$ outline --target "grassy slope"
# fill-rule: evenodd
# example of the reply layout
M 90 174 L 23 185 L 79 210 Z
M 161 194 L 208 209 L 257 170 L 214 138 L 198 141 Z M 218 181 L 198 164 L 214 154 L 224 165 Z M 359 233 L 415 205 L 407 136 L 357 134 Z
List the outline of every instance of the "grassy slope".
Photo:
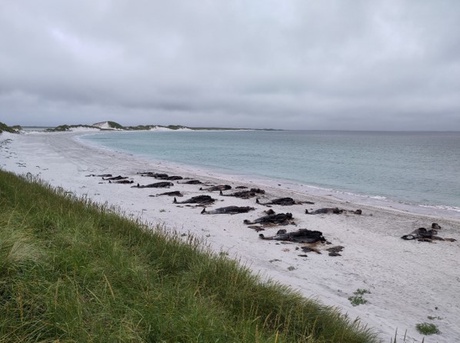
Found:
M 276 342 L 376 342 L 371 333 L 332 310 L 321 307 L 312 301 L 306 300 L 284 287 L 274 284 L 264 285 L 246 269 L 239 267 L 237 263 L 205 251 L 192 238 L 185 244 L 177 237 L 168 237 L 158 228 L 152 230 L 138 223 L 123 218 L 107 209 L 60 194 L 48 187 L 22 179 L 0 170 L 0 328 L 0 342 L 30 342 L 58 340 L 62 342 Z
M 11 127 L 2 122 L 0 122 L 0 133 L 4 132 L 17 133 L 19 128 L 21 127 L 15 126 L 16 127 Z

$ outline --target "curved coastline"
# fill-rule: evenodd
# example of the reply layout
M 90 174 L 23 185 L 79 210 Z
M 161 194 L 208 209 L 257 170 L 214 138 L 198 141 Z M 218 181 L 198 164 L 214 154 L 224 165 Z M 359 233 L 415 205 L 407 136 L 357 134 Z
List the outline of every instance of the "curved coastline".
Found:
M 88 132 L 74 137 L 81 143 L 96 148 L 104 149 L 139 157 L 155 163 L 169 164 L 172 167 L 180 169 L 186 168 L 191 170 L 196 173 L 213 174 L 217 177 L 250 179 L 259 184 L 276 185 L 283 185 L 283 187 L 295 192 L 306 193 L 321 197 L 331 197 L 338 201 L 346 201 L 364 206 L 370 206 L 396 210 L 415 214 L 431 216 L 429 215 L 441 216 L 454 219 L 460 219 L 460 207 L 454 205 L 448 204 L 425 203 L 421 202 L 417 203 L 409 200 L 404 200 L 394 196 L 371 193 L 342 188 L 341 189 L 328 186 L 310 183 L 294 178 L 283 178 L 279 176 L 271 176 L 265 173 L 251 172 L 243 172 L 231 166 L 219 167 L 212 165 L 200 164 L 194 161 L 193 164 L 182 162 L 174 161 L 158 158 L 151 154 L 135 152 L 122 148 L 118 149 L 84 137 L 89 136 L 103 134 L 108 134 L 105 132 Z M 124 132 L 122 131 L 115 134 L 123 134 Z M 132 134 L 132 132 L 125 133 Z
M 396 329 L 413 341 L 421 341 L 422 337 L 415 329 L 415 324 L 426 320 L 427 316 L 443 318 L 435 321 L 442 333 L 435 338 L 437 342 L 451 342 L 460 336 L 460 328 L 455 324 L 460 315 L 460 307 L 451 305 L 460 303 L 460 297 L 454 286 L 460 282 L 457 274 L 460 233 L 460 220 L 431 212 L 428 216 L 393 208 L 377 207 L 338 199 L 335 194 L 313 195 L 305 185 L 298 189 L 284 180 L 279 186 L 276 180 L 253 179 L 240 175 L 224 175 L 202 168 L 175 165 L 161 161 L 153 161 L 134 155 L 82 144 L 74 139 L 82 133 L 71 133 L 38 133 L 14 136 L 0 148 L 1 168 L 20 174 L 31 174 L 56 187 L 61 187 L 79 196 L 87 197 L 98 203 L 106 203 L 119 209 L 126 215 L 154 225 L 162 223 L 167 229 L 183 235 L 192 235 L 205 241 L 213 250 L 223 252 L 251 268 L 255 273 L 289 286 L 307 297 L 314 298 L 327 305 L 336 307 L 353 318 L 359 317 L 364 324 L 376 329 L 384 342 L 394 337 Z M 254 199 L 243 200 L 211 193 L 218 201 L 217 207 L 229 205 L 245 206 L 249 204 L 257 209 L 250 214 L 226 215 L 201 215 L 201 208 L 173 204 L 172 199 L 164 196 L 152 197 L 156 192 L 150 188 L 138 189 L 122 184 L 111 184 L 99 178 L 87 175 L 108 173 L 126 175 L 136 183 L 150 182 L 136 173 L 148 170 L 177 174 L 210 183 L 228 183 L 266 189 L 265 199 L 286 196 L 315 203 L 285 207 L 271 206 L 277 212 L 291 212 L 297 225 L 284 227 L 289 231 L 304 228 L 321 231 L 332 246 L 344 246 L 340 257 L 331 257 L 324 253 L 309 253 L 302 258 L 298 244 L 259 240 L 258 233 L 243 224 L 244 219 L 256 219 L 268 208 L 254 203 Z M 442 228 L 439 236 L 456 238 L 456 242 L 443 241 L 432 243 L 401 240 L 401 236 L 419 227 L 427 227 L 436 221 Z M 322 207 L 337 207 L 353 210 L 358 207 L 364 211 L 362 215 L 347 214 L 335 215 L 306 215 L 304 210 Z M 354 307 L 348 298 L 358 289 L 369 289 L 368 304 Z M 173 188 L 182 191 L 187 198 L 204 193 L 197 186 L 177 183 Z M 272 236 L 277 228 L 266 228 L 266 236 Z

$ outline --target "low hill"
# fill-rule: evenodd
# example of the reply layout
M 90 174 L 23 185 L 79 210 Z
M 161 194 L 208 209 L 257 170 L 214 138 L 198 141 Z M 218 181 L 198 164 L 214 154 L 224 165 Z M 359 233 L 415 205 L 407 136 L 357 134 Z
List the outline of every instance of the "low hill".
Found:
M 9 126 L 2 122 L 0 122 L 0 133 L 5 132 L 15 133 L 19 133 L 21 129 L 21 127 L 19 126 Z

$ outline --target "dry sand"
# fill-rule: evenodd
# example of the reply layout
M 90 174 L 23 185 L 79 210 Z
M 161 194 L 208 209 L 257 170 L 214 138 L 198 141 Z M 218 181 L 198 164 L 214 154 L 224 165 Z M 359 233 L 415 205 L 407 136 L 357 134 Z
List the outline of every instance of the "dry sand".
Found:
M 406 342 L 421 342 L 425 336 L 425 343 L 440 342 L 460 342 L 460 220 L 455 217 L 413 214 L 400 210 L 343 202 L 331 196 L 318 197 L 300 189 L 294 190 L 269 180 L 248 180 L 240 176 L 218 175 L 205 170 L 184 166 L 180 168 L 164 162 L 149 162 L 133 156 L 95 148 L 83 144 L 75 139 L 80 133 L 33 133 L 18 135 L 4 133 L 0 135 L 0 168 L 20 174 L 32 174 L 54 186 L 98 202 L 114 206 L 127 215 L 155 225 L 160 224 L 169 230 L 203 239 L 214 251 L 226 253 L 250 268 L 264 279 L 268 278 L 290 286 L 305 296 L 316 299 L 326 305 L 334 306 L 376 331 L 384 342 L 389 342 L 397 330 L 400 343 L 406 332 Z M 274 235 L 278 229 L 283 228 L 292 231 L 302 228 L 321 231 L 330 244 L 317 246 L 321 253 L 310 252 L 306 254 L 300 249 L 304 244 L 261 240 L 258 232 L 244 224 L 242 220 L 259 218 L 269 208 L 255 203 L 255 198 L 246 200 L 198 190 L 204 185 L 186 185 L 173 180 L 174 186 L 169 189 L 131 188 L 132 184 L 109 183 L 100 177 L 89 177 L 90 174 L 109 174 L 126 176 L 136 184 L 147 184 L 159 181 L 149 177 L 142 177 L 137 173 L 146 171 L 161 172 L 200 180 L 208 184 L 231 184 L 234 192 L 236 186 L 258 187 L 267 191 L 260 201 L 288 196 L 300 201 L 311 201 L 315 203 L 289 206 L 270 206 L 275 212 L 292 212 L 296 224 L 283 227 L 267 228 L 263 233 L 268 236 Z M 179 201 L 196 195 L 209 194 L 218 201 L 207 209 L 232 205 L 253 206 L 256 211 L 233 215 L 202 215 L 200 207 L 173 204 L 173 198 L 166 196 L 150 197 L 157 193 L 180 190 L 184 195 Z M 442 226 L 438 236 L 453 238 L 458 241 L 437 241 L 433 242 L 405 241 L 400 237 L 420 227 L 430 227 L 434 221 Z M 349 210 L 362 209 L 362 216 L 351 213 L 312 215 L 305 214 L 305 209 L 319 209 L 324 207 L 337 207 Z M 435 323 L 442 333 L 430 336 L 419 335 L 415 324 L 423 322 Z M 363 295 L 368 303 L 357 306 L 352 305 L 349 299 L 358 288 L 371 292 Z M 344 246 L 341 256 L 330 256 L 325 249 L 335 246 Z

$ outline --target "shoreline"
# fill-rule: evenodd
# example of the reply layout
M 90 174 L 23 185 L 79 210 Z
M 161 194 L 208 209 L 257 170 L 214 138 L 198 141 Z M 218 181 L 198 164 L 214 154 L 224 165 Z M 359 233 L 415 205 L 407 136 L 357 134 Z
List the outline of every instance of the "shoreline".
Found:
M 93 141 L 82 138 L 87 135 L 96 135 L 103 132 L 87 132 L 74 136 L 78 142 L 91 148 L 103 151 L 114 151 L 118 153 L 139 158 L 144 159 L 149 163 L 166 164 L 174 170 L 182 170 L 187 169 L 192 173 L 197 175 L 204 174 L 214 175 L 215 179 L 227 179 L 231 180 L 250 179 L 257 184 L 262 184 L 272 188 L 274 184 L 300 194 L 308 193 L 314 196 L 327 199 L 330 198 L 334 201 L 341 202 L 348 202 L 364 206 L 376 207 L 382 209 L 400 211 L 405 213 L 428 216 L 443 217 L 455 220 L 460 220 L 460 207 L 452 205 L 432 204 L 415 203 L 394 198 L 387 196 L 368 194 L 357 191 L 342 189 L 335 189 L 319 185 L 307 184 L 299 180 L 285 179 L 259 174 L 253 174 L 224 168 L 220 169 L 215 167 L 195 165 L 191 165 L 184 163 L 167 161 L 148 156 L 137 155 L 134 153 L 127 151 L 113 149 L 97 143 Z M 122 133 L 125 131 L 121 131 L 117 133 Z
M 423 338 L 414 328 L 417 323 L 432 322 L 439 327 L 441 334 L 425 338 L 425 342 L 451 342 L 460 336 L 460 329 L 456 323 L 460 315 L 460 296 L 456 290 L 460 285 L 460 279 L 457 274 L 460 243 L 460 220 L 436 215 L 423 215 L 399 210 L 352 203 L 326 196 L 313 195 L 287 188 L 288 183 L 281 184 L 243 179 L 244 175 L 231 177 L 192 167 L 178 167 L 165 162 L 152 162 L 131 155 L 91 147 L 74 139 L 80 133 L 38 133 L 22 135 L 0 135 L 0 143 L 9 137 L 12 141 L 0 145 L 0 168 L 18 174 L 31 173 L 55 187 L 61 187 L 81 197 L 87 197 L 99 203 L 115 206 L 126 215 L 154 225 L 162 225 L 165 229 L 201 239 L 214 251 L 228 254 L 230 258 L 235 258 L 261 276 L 289 286 L 307 297 L 316 299 L 325 305 L 337 307 L 352 318 L 360 318 L 362 323 L 376 330 L 383 341 L 391 339 L 397 330 L 400 338 L 407 329 L 407 342 L 421 342 Z M 197 185 L 176 184 L 170 190 L 179 190 L 185 194 L 182 200 L 197 195 L 208 194 L 219 201 L 209 209 L 232 205 L 256 207 L 251 213 L 232 215 L 200 215 L 201 208 L 173 204 L 169 196 L 149 197 L 169 189 L 139 189 L 123 184 L 111 184 L 89 174 L 127 175 L 135 183 L 147 184 L 156 180 L 136 174 L 147 170 L 177 174 L 215 184 L 225 183 L 263 188 L 267 193 L 260 199 L 264 201 L 278 197 L 291 196 L 296 200 L 313 201 L 315 205 L 271 206 L 277 212 L 291 212 L 297 225 L 265 229 L 264 234 L 271 237 L 280 228 L 285 228 L 289 231 L 304 228 L 321 231 L 332 246 L 345 246 L 341 256 L 331 257 L 322 249 L 320 254 L 310 252 L 305 255 L 298 250 L 301 244 L 259 240 L 258 233 L 244 225 L 242 220 L 259 218 L 268 207 L 255 204 L 255 199 L 241 199 L 200 191 Z M 406 241 L 399 238 L 419 227 L 429 227 L 433 221 L 441 225 L 440 236 L 457 239 L 457 242 L 439 241 L 434 243 Z M 321 207 L 338 207 L 350 210 L 362 209 L 363 215 L 346 214 L 336 215 L 305 215 L 305 209 L 315 209 Z M 368 303 L 353 307 L 348 299 L 358 288 L 370 291 L 365 297 Z M 430 320 L 428 316 L 441 319 Z

